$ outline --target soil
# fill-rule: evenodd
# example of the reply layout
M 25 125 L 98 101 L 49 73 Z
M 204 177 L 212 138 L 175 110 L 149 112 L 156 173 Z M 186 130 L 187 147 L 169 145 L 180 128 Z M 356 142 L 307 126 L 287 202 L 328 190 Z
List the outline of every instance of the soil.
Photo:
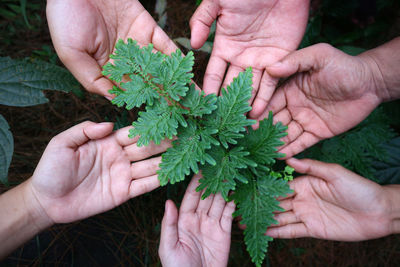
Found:
M 160 229 L 165 200 L 169 198 L 179 203 L 186 187 L 185 182 L 175 186 L 167 186 L 130 201 L 113 210 L 76 223 L 55 226 L 38 235 L 12 254 L 0 264 L 2 266 L 160 266 L 157 253 Z M 0 106 L 0 112 L 9 123 L 14 136 L 15 150 L 9 174 L 11 184 L 18 184 L 31 176 L 49 140 L 58 133 L 84 120 L 100 122 L 105 120 L 116 121 L 122 111 L 103 98 L 83 92 L 83 97 L 57 92 L 45 92 L 50 101 L 48 104 L 25 108 L 17 108 Z M 266 266 L 400 266 L 400 236 L 396 235 L 370 241 L 349 243 L 326 241 L 314 239 L 277 240 L 270 244 Z M 193 1 L 169 0 L 167 10 L 168 17 L 166 31 L 171 38 L 184 37 L 190 38 L 189 20 L 196 7 Z M 21 36 L 21 40 L 26 40 L 12 47 L 5 47 L 4 51 L 12 51 L 16 57 L 30 56 L 33 50 L 45 45 L 52 46 L 47 27 L 44 23 L 42 28 L 35 34 Z M 229 266 L 253 266 L 245 249 L 241 230 L 234 224 Z M 195 52 L 195 81 L 201 86 L 203 76 L 208 59 L 208 54 L 201 52 Z M 155 0 L 147 1 L 142 2 L 153 16 Z M 134 119 L 136 113 L 128 113 L 129 121 Z M 4 186 L 0 186 L 0 193 L 9 190 Z M 41 15 L 45 22 L 44 6 Z M 27 47 L 27 42 L 33 45 Z

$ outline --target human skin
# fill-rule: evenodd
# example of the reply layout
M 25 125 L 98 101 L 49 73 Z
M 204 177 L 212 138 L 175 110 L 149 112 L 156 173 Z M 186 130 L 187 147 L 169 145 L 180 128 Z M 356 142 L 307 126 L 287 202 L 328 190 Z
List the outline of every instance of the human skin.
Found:
M 165 206 L 165 212 L 162 223 L 159 253 L 163 267 L 183 267 L 187 266 L 200 267 L 210 266 L 215 267 L 223 267 L 227 266 L 229 256 L 231 237 L 232 214 L 235 210 L 235 206 L 233 202 L 227 203 L 220 194 L 212 195 L 201 201 L 201 196 L 203 192 L 196 192 L 200 175 L 195 175 L 192 180 L 187 189 L 178 213 L 176 206 L 172 201 L 168 200 Z
M 128 138 L 129 127 L 113 132 L 113 123 L 103 123 L 83 122 L 61 133 L 53 138 L 48 145 L 32 177 L 14 188 L 0 195 L 0 241 L 0 260 L 36 234 L 56 223 L 67 223 L 83 219 L 93 215 L 107 211 L 130 199 L 159 187 L 159 183 L 156 173 L 161 157 L 145 159 L 162 152 L 170 146 L 170 142 L 163 142 L 158 146 L 152 144 L 146 147 L 138 147 L 136 143 L 138 138 Z
M 281 59 L 297 48 L 301 41 L 307 25 L 309 6 L 309 0 L 217 0 L 203 0 L 193 15 L 190 21 L 191 35 L 191 46 L 196 49 L 200 48 L 207 40 L 212 23 L 216 20 L 216 32 L 211 56 L 204 76 L 203 89 L 206 93 L 219 93 L 221 86 L 225 88 L 239 73 L 248 67 L 253 67 L 253 74 L 252 111 L 248 114 L 254 118 L 258 117 L 264 110 L 278 82 L 278 78 L 271 76 L 264 68 L 273 64 Z
M 105 96 L 111 100 L 112 96 L 108 92 L 114 84 L 101 74 L 102 68 L 109 60 L 109 56 L 114 50 L 116 42 L 120 39 L 126 40 L 130 38 L 135 40 L 142 46 L 152 43 L 155 49 L 168 55 L 177 49 L 175 44 L 157 24 L 151 16 L 137 0 L 115 0 L 111 1 L 101 0 L 48 0 L 46 13 L 53 45 L 60 59 L 76 78 L 88 91 Z
M 288 126 L 288 136 L 283 139 L 285 145 L 280 148 L 279 152 L 286 154 L 285 158 L 289 158 L 318 142 L 324 139 L 329 138 L 344 132 L 355 126 L 363 120 L 382 102 L 396 99 L 400 97 L 400 72 L 396 66 L 400 63 L 400 38 L 397 38 L 383 45 L 356 56 L 350 56 L 327 44 L 317 44 L 292 53 L 276 64 L 268 67 L 267 70 L 272 76 L 280 78 L 290 77 L 274 94 L 264 112 L 257 120 L 260 120 L 268 116 L 269 111 L 273 111 L 275 122 L 279 121 Z
M 267 230 L 266 234 L 275 238 L 295 238 L 306 237 L 342 241 L 358 241 L 377 238 L 400 232 L 400 209 L 398 204 L 400 200 L 400 185 L 391 185 L 381 186 L 346 169 L 336 164 L 330 164 L 308 159 L 299 160 L 292 158 L 286 162 L 298 172 L 306 175 L 294 179 L 289 184 L 294 193 L 280 200 L 280 206 L 286 211 L 276 213 L 275 218 L 278 223 Z

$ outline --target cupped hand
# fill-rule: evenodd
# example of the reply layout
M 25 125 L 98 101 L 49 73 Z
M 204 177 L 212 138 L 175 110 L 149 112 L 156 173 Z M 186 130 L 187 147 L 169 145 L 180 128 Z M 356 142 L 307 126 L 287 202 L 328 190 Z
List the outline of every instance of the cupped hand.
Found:
M 309 0 L 294 1 L 290 0 L 209 0 L 204 0 L 195 12 L 190 21 L 191 33 L 191 44 L 193 48 L 198 49 L 204 44 L 208 36 L 213 21 L 217 20 L 216 30 L 212 53 L 204 77 L 203 88 L 206 93 L 218 93 L 221 86 L 225 87 L 243 70 L 248 67 L 253 67 L 253 95 L 251 101 L 253 101 L 253 109 L 250 113 L 250 117 L 258 117 L 264 110 L 276 86 L 278 79 L 269 75 L 264 69 L 276 62 L 298 47 L 304 34 L 308 18 Z
M 202 192 L 195 192 L 198 185 L 199 175 L 195 175 L 187 188 L 185 195 L 179 210 L 179 215 L 176 207 L 172 201 L 168 200 L 165 206 L 165 213 L 162 223 L 159 253 L 162 265 L 166 267 L 172 266 L 176 267 L 183 266 L 197 266 L 201 267 L 210 266 L 216 267 L 221 266 L 227 266 L 229 256 L 231 237 L 232 214 L 235 210 L 235 206 L 233 202 L 226 203 L 220 194 L 210 196 L 204 200 L 200 200 Z
M 59 134 L 52 139 L 46 149 L 34 173 L 29 185 L 37 201 L 44 212 L 53 223 L 66 223 L 82 219 L 111 209 L 132 198 L 150 191 L 158 187 L 159 183 L 156 173 L 161 157 L 144 160 L 150 156 L 163 152 L 169 146 L 169 142 L 163 142 L 158 146 L 151 144 L 146 147 L 139 147 L 135 144 L 138 138 L 132 139 L 128 138 L 129 126 L 112 133 L 113 123 L 103 123 L 83 122 Z
M 287 81 L 275 92 L 264 113 L 258 119 L 260 120 L 268 116 L 269 110 L 274 112 L 274 121 L 279 121 L 288 126 L 288 136 L 283 139 L 285 145 L 278 151 L 286 154 L 286 158 L 291 157 L 321 140 L 335 136 L 348 130 L 355 126 L 368 116 L 379 104 L 381 100 L 376 93 L 376 76 L 371 59 L 362 55 L 354 57 L 346 54 L 326 44 L 319 44 L 294 52 L 275 65 L 266 68 L 273 77 L 290 77 Z
M 312 237 L 322 239 L 345 241 L 356 241 L 377 238 L 391 234 L 392 227 L 390 202 L 383 187 L 352 172 L 336 164 L 329 164 L 309 159 L 299 160 L 293 158 L 286 161 L 291 166 L 298 172 L 307 174 L 290 182 L 290 186 L 294 190 L 294 194 L 282 200 L 280 206 L 286 211 L 276 214 L 275 218 L 279 224 L 269 228 L 265 234 L 275 238 L 289 238 Z
M 157 24 L 151 16 L 137 0 L 117 0 L 113 1 L 97 0 L 48 0 L 47 5 L 47 18 L 53 43 L 57 53 L 61 60 L 82 85 L 89 91 L 111 98 L 108 91 L 113 85 L 110 80 L 102 75 L 102 66 L 107 63 L 117 41 L 121 39 L 125 40 L 129 38 L 136 40 L 141 45 L 154 44 L 154 48 L 162 53 L 169 54 L 177 48 L 173 42 Z

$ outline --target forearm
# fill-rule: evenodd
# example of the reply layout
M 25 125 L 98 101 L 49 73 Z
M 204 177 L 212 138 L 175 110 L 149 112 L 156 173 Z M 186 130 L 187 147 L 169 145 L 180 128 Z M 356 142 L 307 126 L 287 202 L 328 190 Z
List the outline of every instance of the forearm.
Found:
M 37 201 L 30 188 L 29 180 L 20 185 L 0 195 L 0 259 L 4 258 L 14 250 L 37 234 L 38 233 L 52 224 L 45 213 L 41 209 Z
M 370 59 L 370 66 L 374 76 L 376 95 L 380 98 L 382 102 L 388 101 L 400 98 L 400 37 L 398 37 L 385 44 L 361 54 L 360 56 L 365 58 Z
M 391 234 L 396 234 L 400 233 L 400 185 L 386 185 L 384 187 L 388 201 L 389 208 L 388 210 L 390 211 L 388 216 L 391 222 Z

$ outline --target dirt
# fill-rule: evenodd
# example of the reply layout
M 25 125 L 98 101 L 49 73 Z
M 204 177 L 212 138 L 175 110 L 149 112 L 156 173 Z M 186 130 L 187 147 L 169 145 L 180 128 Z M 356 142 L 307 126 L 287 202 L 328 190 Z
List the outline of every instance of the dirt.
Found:
M 174 187 L 170 186 L 158 189 L 154 192 L 134 199 L 109 212 L 75 223 L 55 226 L 41 233 L 11 255 L 3 262 L 4 266 L 156 266 L 160 266 L 157 253 L 160 227 L 165 199 L 171 198 L 179 202 L 185 189 L 185 183 Z M 83 120 L 102 121 L 106 118 L 114 122 L 121 111 L 103 98 L 85 93 L 83 98 L 58 92 L 46 92 L 49 99 L 49 104 L 26 108 L 0 107 L 0 113 L 7 119 L 14 135 L 15 145 L 14 157 L 9 173 L 11 183 L 16 184 L 30 177 L 44 149 L 51 137 Z M 349 243 L 326 241 L 314 239 L 278 240 L 270 245 L 266 266 L 400 266 L 400 235 L 370 241 Z M 166 31 L 171 38 L 184 37 L 190 38 L 189 20 L 195 9 L 194 1 L 169 0 L 167 11 L 168 17 Z M 234 224 L 229 266 L 253 266 L 245 249 L 241 230 Z M 201 52 L 195 52 L 195 80 L 200 86 L 208 59 L 208 54 Z M 30 39 L 36 48 L 44 44 L 51 45 L 45 24 L 42 30 Z M 14 51 L 18 51 L 18 56 L 29 56 L 33 48 L 26 48 L 26 43 L 21 43 L 19 47 L 14 47 Z M 154 1 L 141 1 L 154 16 Z M 130 121 L 135 117 L 135 113 L 129 113 Z M 1 185 L 0 192 L 9 189 Z

